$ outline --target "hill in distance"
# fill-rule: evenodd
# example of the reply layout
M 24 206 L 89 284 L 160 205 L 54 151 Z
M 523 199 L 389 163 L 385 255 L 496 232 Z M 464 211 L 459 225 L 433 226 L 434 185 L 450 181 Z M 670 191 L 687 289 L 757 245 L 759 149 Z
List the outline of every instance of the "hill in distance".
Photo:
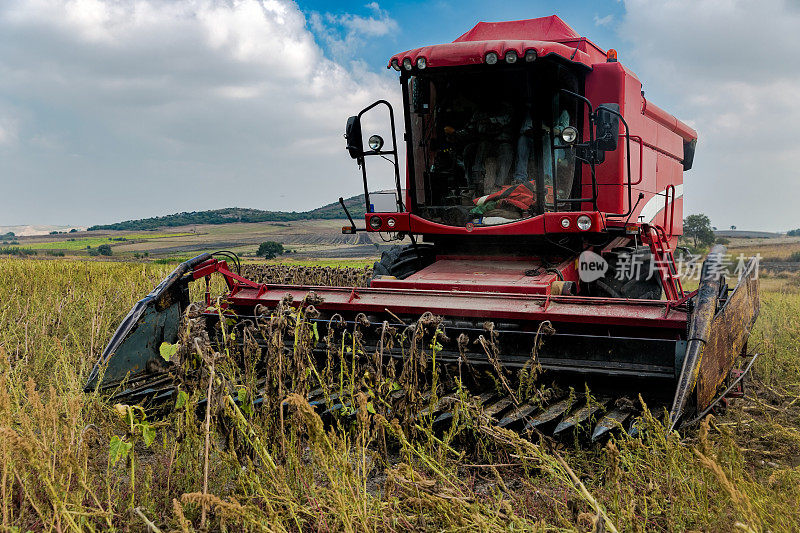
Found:
M 163 227 L 170 227 L 207 224 L 216 225 L 240 222 L 247 223 L 303 220 L 316 219 L 334 219 L 347 218 L 338 201 L 309 211 L 301 212 L 268 211 L 262 210 L 236 207 L 204 211 L 184 212 L 164 216 L 125 221 L 111 224 L 90 226 L 87 230 L 151 230 Z M 345 204 L 355 220 L 365 215 L 364 194 L 345 199 Z

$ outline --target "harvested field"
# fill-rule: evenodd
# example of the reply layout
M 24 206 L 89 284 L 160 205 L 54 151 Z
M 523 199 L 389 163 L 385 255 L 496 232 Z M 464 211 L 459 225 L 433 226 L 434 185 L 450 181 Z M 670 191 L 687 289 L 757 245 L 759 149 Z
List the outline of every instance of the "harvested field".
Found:
M 735 256 L 741 253 L 747 256 L 754 256 L 759 253 L 763 259 L 781 261 L 786 261 L 793 253 L 800 252 L 800 237 L 781 236 L 781 237 L 765 239 L 750 239 L 732 238 L 727 246 L 728 252 Z
M 164 231 L 82 231 L 74 233 L 20 237 L 15 245 L 2 245 L 39 251 L 40 256 L 50 252 L 62 252 L 67 255 L 80 256 L 88 255 L 87 246 L 95 248 L 106 243 L 112 247 L 114 258 L 131 259 L 145 255 L 157 258 L 181 256 L 190 257 L 199 253 L 220 250 L 231 250 L 243 256 L 253 256 L 261 243 L 267 241 L 280 242 L 296 259 L 321 258 L 359 258 L 380 256 L 381 251 L 388 246 L 376 235 L 361 233 L 354 235 L 343 235 L 340 228 L 349 222 L 345 220 L 300 220 L 288 222 L 239 223 L 216 225 L 200 225 L 175 227 Z

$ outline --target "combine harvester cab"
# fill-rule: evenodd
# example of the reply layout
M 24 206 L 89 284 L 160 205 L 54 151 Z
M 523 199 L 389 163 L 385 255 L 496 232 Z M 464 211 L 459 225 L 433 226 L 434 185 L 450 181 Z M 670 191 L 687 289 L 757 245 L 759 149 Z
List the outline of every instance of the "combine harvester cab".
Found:
M 171 376 L 160 365 L 159 346 L 176 341 L 179 318 L 189 304 L 188 283 L 221 273 L 228 286 L 222 313 L 252 320 L 290 298 L 297 306 L 308 305 L 311 292 L 321 338 L 333 319 L 355 327 L 356 323 L 377 335 L 385 324 L 401 328 L 428 312 L 439 318 L 448 338 L 437 357 L 443 364 L 480 366 L 504 373 L 540 364 L 546 378 L 582 393 L 588 386 L 593 398 L 576 401 L 557 395 L 547 403 L 525 404 L 512 394 L 492 396 L 486 382 L 471 383 L 499 425 L 550 428 L 559 434 L 591 418 L 594 422 L 593 439 L 634 418 L 640 394 L 650 406 L 668 410 L 672 428 L 697 418 L 727 392 L 739 355 L 745 355 L 747 340 L 759 310 L 756 261 L 738 269 L 738 282 L 732 290 L 726 283 L 725 248 L 716 245 L 704 262 L 697 291 L 685 292 L 673 252 L 682 228 L 683 173 L 692 167 L 697 135 L 694 130 L 645 99 L 639 79 L 618 61 L 615 50 L 603 51 L 555 16 L 511 22 L 480 23 L 452 43 L 413 49 L 391 57 L 388 67 L 399 71 L 406 146 L 406 180 L 401 180 L 393 106 L 381 99 L 346 121 L 347 151 L 361 168 L 366 207 L 365 228 L 359 228 L 341 201 L 350 223 L 343 233 L 376 232 L 388 239 L 411 241 L 383 252 L 369 288 L 276 285 L 257 283 L 231 270 L 226 260 L 205 253 L 181 265 L 126 317 L 93 370 L 86 390 L 127 385 L 117 396 L 132 401 L 170 398 Z M 375 155 L 393 164 L 395 182 L 393 191 L 370 192 L 366 161 Z M 362 117 L 385 110 L 392 143 L 372 134 L 364 145 Z M 207 299 L 205 314 L 211 325 L 221 314 Z

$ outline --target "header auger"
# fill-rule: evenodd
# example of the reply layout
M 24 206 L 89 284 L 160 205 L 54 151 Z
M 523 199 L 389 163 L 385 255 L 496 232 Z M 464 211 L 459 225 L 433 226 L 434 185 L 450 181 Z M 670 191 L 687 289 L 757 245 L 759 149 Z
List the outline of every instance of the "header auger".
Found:
M 181 317 L 189 306 L 189 283 L 219 273 L 228 291 L 217 303 L 210 298 L 194 309 L 193 320 L 203 319 L 211 344 L 224 341 L 226 328 L 238 332 L 240 350 L 258 346 L 252 370 L 263 386 L 280 381 L 279 391 L 290 392 L 299 382 L 268 370 L 285 345 L 296 351 L 297 334 L 281 336 L 264 324 L 297 310 L 291 321 L 296 332 L 307 326 L 315 332 L 307 355 L 316 366 L 302 391 L 328 415 L 355 405 L 342 390 L 327 389 L 326 379 L 344 359 L 331 356 L 331 343 L 353 342 L 351 362 L 368 368 L 368 380 L 391 375 L 393 385 L 375 399 L 387 407 L 446 425 L 458 396 L 468 389 L 498 425 L 564 435 L 591 421 L 593 440 L 616 428 L 630 429 L 643 400 L 652 408 L 667 409 L 673 428 L 688 423 L 719 400 L 745 347 L 758 311 L 757 265 L 753 260 L 742 268 L 735 288 L 726 285 L 723 247 L 714 247 L 706 258 L 697 291 L 684 291 L 673 252 L 682 228 L 683 172 L 692 168 L 697 132 L 645 99 L 640 81 L 618 60 L 615 50 L 603 51 L 555 16 L 512 22 L 480 23 L 452 43 L 418 48 L 391 57 L 388 67 L 399 72 L 402 95 L 406 178 L 401 180 L 394 109 L 381 99 L 346 121 L 347 151 L 361 169 L 367 211 L 363 229 L 351 219 L 342 232 L 382 232 L 386 238 L 410 241 L 384 252 L 367 287 L 300 286 L 258 283 L 230 267 L 225 258 L 203 254 L 183 264 L 130 312 L 108 345 L 87 384 L 87 389 L 123 386 L 117 397 L 132 401 L 161 402 L 174 394 L 174 374 L 159 356 L 160 345 L 177 341 Z M 366 162 L 371 155 L 388 159 L 395 168 L 395 190 L 370 191 Z M 388 112 L 391 144 L 374 134 L 364 143 L 360 118 L 379 109 Z M 431 355 L 440 367 L 431 371 Z M 525 384 L 536 376 L 535 388 Z

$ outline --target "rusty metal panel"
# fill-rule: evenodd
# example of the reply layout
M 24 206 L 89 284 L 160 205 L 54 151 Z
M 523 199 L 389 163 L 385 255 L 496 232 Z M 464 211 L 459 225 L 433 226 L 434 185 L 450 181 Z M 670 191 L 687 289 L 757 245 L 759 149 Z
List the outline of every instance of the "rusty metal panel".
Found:
M 725 304 L 714 317 L 708 338 L 704 348 L 697 385 L 697 404 L 700 411 L 710 404 L 719 388 L 732 368 L 736 357 L 741 353 L 758 315 L 760 302 L 758 293 L 757 260 L 751 259 L 741 279 Z
M 688 402 L 695 392 L 703 356 L 703 351 L 709 337 L 715 314 L 721 285 L 722 273 L 722 264 L 726 249 L 721 245 L 714 245 L 703 263 L 700 283 L 696 295 L 693 300 L 694 308 L 690 317 L 686 351 L 678 380 L 678 384 L 670 413 L 670 431 L 680 421 Z
M 129 373 L 135 373 L 144 368 L 149 360 L 159 360 L 159 347 L 162 341 L 175 342 L 181 313 L 189 303 L 189 295 L 184 276 L 195 268 L 212 259 L 211 254 L 203 253 L 179 265 L 152 291 L 134 306 L 118 327 L 92 370 L 84 388 L 85 392 L 91 392 L 98 384 L 103 368 L 106 368 L 103 378 L 102 387 L 109 387 L 117 383 Z

